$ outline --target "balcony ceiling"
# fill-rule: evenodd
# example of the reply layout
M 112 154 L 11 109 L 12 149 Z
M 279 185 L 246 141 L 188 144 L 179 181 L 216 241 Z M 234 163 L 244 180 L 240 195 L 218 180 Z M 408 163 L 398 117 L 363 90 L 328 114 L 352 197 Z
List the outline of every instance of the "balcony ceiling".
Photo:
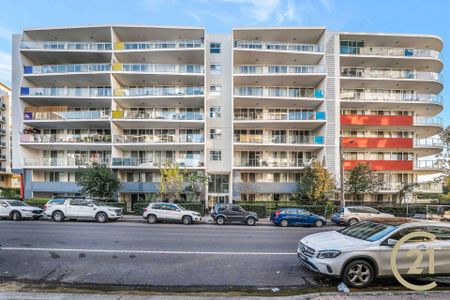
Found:
M 113 29 L 117 37 L 117 41 L 140 41 L 163 40 L 199 40 L 204 38 L 204 29 L 200 27 L 166 27 L 158 26 L 154 27 L 148 26 L 114 26 Z
M 49 41 L 82 41 L 105 42 L 109 42 L 111 39 L 111 30 L 109 26 L 94 26 L 78 27 L 51 27 L 39 29 L 24 30 L 24 39 L 28 40 L 30 39 L 34 40 Z
M 115 52 L 115 57 L 117 60 L 117 62 L 124 63 L 146 63 L 169 64 L 204 64 L 204 49 L 150 49 L 148 50 L 126 50 L 119 52 Z
M 270 64 L 274 65 L 278 64 L 285 65 L 310 65 L 319 64 L 324 55 L 319 53 L 297 52 L 275 51 L 262 50 L 252 49 L 242 49 L 234 48 L 234 65 L 245 64 Z
M 91 72 L 85 73 L 82 72 L 78 73 L 56 73 L 40 74 L 36 74 L 24 75 L 25 80 L 35 86 L 43 87 L 54 86 L 71 86 L 75 84 L 81 86 L 111 86 L 110 74 L 107 72 Z M 30 86 L 28 83 L 26 86 Z
M 438 81 L 429 80 L 413 79 L 394 79 L 384 78 L 380 79 L 376 78 L 341 77 L 341 89 L 362 89 L 371 88 L 373 89 L 378 88 L 387 89 L 410 90 L 414 90 L 419 93 L 423 93 L 438 94 L 442 91 L 443 87 L 442 83 Z
M 443 111 L 443 106 L 437 103 L 431 102 L 403 101 L 387 101 L 347 100 L 340 100 L 341 109 L 378 109 L 397 110 L 401 109 L 410 110 L 421 116 L 433 116 L 438 114 Z
M 192 107 L 196 108 L 204 106 L 204 96 L 184 96 L 186 97 L 178 96 L 173 97 L 136 97 L 127 97 L 115 98 L 115 102 L 119 105 L 124 108 L 139 107 L 159 107 L 157 108 L 166 107 L 168 108 L 173 107 Z
M 322 36 L 325 32 L 325 27 L 308 27 L 300 28 L 302 27 L 290 28 L 289 27 L 283 28 L 237 28 L 233 30 L 233 40 L 252 40 L 285 42 L 296 43 L 305 43 L 318 44 Z
M 325 74 L 320 74 L 313 73 L 309 74 L 279 74 L 275 75 L 271 74 L 244 74 L 234 75 L 234 85 L 239 86 L 259 86 L 287 86 L 310 87 L 315 87 L 319 85 L 325 77 Z
M 73 107 L 84 107 L 107 108 L 111 107 L 111 98 L 84 98 L 74 97 L 70 98 L 64 97 L 56 97 L 34 96 L 26 97 L 28 96 L 24 96 L 20 97 L 32 106 L 57 106 L 61 105 Z
M 265 108 L 263 107 L 272 108 L 308 108 L 313 109 L 319 106 L 323 103 L 324 99 L 302 99 L 294 98 L 272 97 L 263 97 L 249 96 L 245 97 L 239 96 L 234 96 L 234 107 L 237 108 L 241 107 L 242 108 Z
M 87 128 L 110 129 L 110 122 L 109 118 L 104 120 L 69 120 L 65 121 L 51 120 L 29 120 L 31 121 L 24 120 L 24 124 L 28 125 L 31 127 L 37 128 L 60 129 L 83 129 Z
M 32 62 L 30 63 L 26 62 L 26 64 L 31 65 L 54 64 L 59 64 L 92 63 L 110 63 L 112 55 L 111 52 L 100 52 L 78 51 L 72 51 L 38 50 L 31 50 L 21 50 L 22 55 Z
M 186 85 L 203 86 L 204 84 L 204 76 L 200 74 L 191 74 L 161 73 L 145 73 L 119 72 L 114 72 L 113 75 L 116 80 L 123 86 L 142 86 L 165 85 L 174 85 L 182 86 Z
M 380 33 L 340 33 L 340 40 L 364 40 L 365 46 L 380 47 L 395 47 L 406 48 L 429 49 L 434 50 L 441 51 L 443 47 L 443 42 L 439 37 L 431 35 L 398 34 Z
M 340 55 L 340 63 L 341 67 L 345 67 L 349 66 L 356 67 L 376 67 L 399 68 L 410 68 L 415 69 L 419 71 L 436 72 L 438 73 L 442 71 L 443 67 L 442 61 L 438 59 L 422 57 L 392 57 L 383 56 L 383 57 L 371 55 L 363 56 L 365 55 Z

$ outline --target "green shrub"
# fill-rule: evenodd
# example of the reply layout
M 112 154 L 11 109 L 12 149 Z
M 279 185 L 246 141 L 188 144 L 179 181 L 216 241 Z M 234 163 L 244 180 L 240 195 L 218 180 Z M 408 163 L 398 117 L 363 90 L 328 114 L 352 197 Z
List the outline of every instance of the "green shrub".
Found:
M 144 211 L 142 210 L 147 207 L 149 203 L 147 202 L 136 202 L 135 204 L 134 202 L 132 209 L 133 213 L 138 215 L 142 215 Z
M 49 198 L 31 198 L 29 199 L 24 199 L 24 202 L 29 205 L 32 206 L 38 207 L 40 208 L 44 208 L 45 204 L 51 199 Z
M 254 204 L 240 203 L 240 206 L 247 211 L 251 211 L 256 213 L 258 217 L 259 218 L 263 218 L 267 216 L 267 211 L 265 206 L 263 205 L 258 204 Z
M 2 198 L 15 199 L 20 199 L 20 188 L 9 188 L 3 187 L 5 188 L 0 188 L 0 194 Z

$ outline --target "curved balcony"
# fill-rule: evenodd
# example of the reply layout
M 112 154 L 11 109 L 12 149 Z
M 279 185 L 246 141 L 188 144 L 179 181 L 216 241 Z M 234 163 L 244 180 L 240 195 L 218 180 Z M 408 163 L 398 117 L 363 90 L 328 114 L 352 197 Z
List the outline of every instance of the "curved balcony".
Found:
M 439 160 L 416 160 L 414 164 L 414 170 L 421 171 L 426 171 L 434 173 L 442 172 L 444 169 L 444 165 L 443 161 Z
M 358 78 L 369 79 L 401 79 L 420 80 L 437 81 L 442 82 L 442 74 L 435 72 L 430 72 L 401 69 L 391 69 L 363 68 L 343 67 L 341 71 L 341 76 L 344 77 Z
M 20 49 L 25 50 L 41 50 L 64 51 L 112 51 L 112 44 L 107 42 L 101 42 L 79 41 L 43 41 L 27 40 L 23 40 L 20 45 Z
M 112 159 L 112 167 L 120 168 L 124 168 L 131 169 L 129 168 L 148 169 L 153 168 L 157 169 L 161 167 L 166 161 L 158 161 L 148 160 L 131 157 L 125 158 L 116 157 Z M 173 160 L 168 160 L 178 164 L 182 168 L 186 167 L 187 168 L 200 168 L 204 167 L 204 163 L 201 159 L 189 158 L 180 158 Z
M 441 139 L 437 138 L 422 138 L 418 139 L 414 139 L 414 147 L 421 148 L 435 148 L 442 149 L 443 147 L 443 142 Z
M 400 106 L 407 105 L 407 107 L 423 115 L 435 115 L 439 113 L 443 110 L 443 97 L 439 95 L 423 93 L 414 93 L 411 91 L 400 91 L 402 92 L 386 90 L 385 92 L 372 92 L 356 90 L 341 90 L 340 97 L 342 108 L 359 108 L 376 109 L 380 108 L 380 105 L 387 109 L 396 109 Z
M 132 41 L 116 42 L 114 45 L 114 50 L 120 51 L 123 50 L 163 50 L 178 49 L 182 50 L 197 49 L 204 48 L 204 43 L 200 40 L 156 40 L 152 41 Z
M 234 42 L 234 48 L 239 49 L 257 50 L 272 51 L 298 52 L 323 52 L 324 50 L 323 46 L 318 44 L 296 43 L 275 42 L 265 41 L 267 42 L 261 41 L 256 41 L 238 40 Z
M 373 56 L 381 56 L 404 57 L 419 57 L 432 58 L 439 59 L 441 55 L 439 51 L 424 49 L 405 48 L 385 47 L 360 47 L 344 46 L 340 46 L 340 53 L 344 55 L 350 55 Z
M 414 117 L 414 125 L 417 126 L 432 126 L 443 127 L 443 120 L 442 118 L 437 116 L 432 116 L 434 117 Z
M 68 168 L 76 168 L 89 165 L 96 164 L 103 164 L 109 166 L 110 164 L 110 157 L 103 157 L 92 159 L 76 159 L 65 157 L 57 158 L 51 157 L 53 158 L 46 158 L 42 157 L 40 158 L 24 158 L 24 166 L 28 168 L 47 168 L 51 169 L 55 167 Z

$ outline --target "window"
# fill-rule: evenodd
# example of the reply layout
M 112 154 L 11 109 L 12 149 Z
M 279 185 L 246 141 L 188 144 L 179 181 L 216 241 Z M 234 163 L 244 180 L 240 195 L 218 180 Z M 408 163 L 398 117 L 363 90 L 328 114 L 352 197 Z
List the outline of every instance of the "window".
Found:
M 215 54 L 219 54 L 221 51 L 221 43 L 213 42 L 211 43 L 210 44 L 210 53 Z
M 221 85 L 211 85 L 210 88 L 210 95 L 220 95 L 221 93 Z
M 210 152 L 210 160 L 213 161 L 221 161 L 221 151 L 215 150 L 211 151 Z
M 210 73 L 213 74 L 221 74 L 222 68 L 221 69 L 221 64 L 210 64 Z
M 210 139 L 214 140 L 215 139 L 220 139 L 221 137 L 222 132 L 221 129 L 217 128 L 212 128 L 214 129 L 210 129 Z
M 211 193 L 228 193 L 228 186 L 229 176 L 225 174 L 210 174 L 210 180 L 208 184 L 208 192 Z
M 221 116 L 221 107 L 215 106 L 214 107 L 210 107 L 210 111 L 209 116 L 211 118 L 220 118 Z

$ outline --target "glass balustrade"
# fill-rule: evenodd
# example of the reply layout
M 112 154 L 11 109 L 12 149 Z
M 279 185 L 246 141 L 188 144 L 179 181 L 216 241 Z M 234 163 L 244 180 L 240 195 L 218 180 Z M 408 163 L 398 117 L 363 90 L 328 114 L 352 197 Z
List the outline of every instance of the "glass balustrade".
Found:
M 115 96 L 122 97 L 129 97 L 152 96 L 202 96 L 204 93 L 204 88 L 200 86 L 191 86 L 187 87 L 134 87 L 119 89 L 115 89 Z
M 235 158 L 234 163 L 234 167 L 296 167 L 296 168 L 300 167 L 304 167 L 311 162 L 310 160 L 296 159 L 276 159 L 272 160 L 264 159 L 243 159 Z
M 22 49 L 37 49 L 60 50 L 76 50 L 76 51 L 80 50 L 103 51 L 108 51 L 112 50 L 112 44 L 107 42 L 100 42 L 78 41 L 37 41 L 29 40 L 27 41 L 22 41 L 20 47 Z
M 421 57 L 440 58 L 440 52 L 433 50 L 406 48 L 381 47 L 360 47 L 344 46 L 340 46 L 340 54 L 362 55 L 387 56 L 412 57 Z
M 21 134 L 20 141 L 24 143 L 111 143 L 111 135 L 93 134 Z
M 162 165 L 167 161 L 177 163 L 181 167 L 203 167 L 204 163 L 201 159 L 191 158 L 181 158 L 162 160 L 152 160 L 144 159 L 133 157 L 126 157 L 124 158 L 116 157 L 112 159 L 112 166 L 121 167 L 126 167 L 130 166 L 135 167 L 149 168 L 153 167 L 158 168 Z
M 173 40 L 167 41 L 158 40 L 154 41 L 141 41 L 133 42 L 129 41 L 116 43 L 115 48 L 117 50 L 136 50 L 157 49 L 173 49 L 180 48 L 178 49 L 200 48 L 204 48 L 204 43 L 200 40 Z
M 118 135 L 114 136 L 114 142 L 117 143 L 202 143 L 204 140 L 202 134 L 192 134 L 188 135 Z
M 414 146 L 417 147 L 443 147 L 443 142 L 441 139 L 437 138 L 423 138 L 419 139 L 414 139 Z
M 198 112 L 164 111 L 146 111 L 126 110 L 121 111 L 113 111 L 113 118 L 122 119 L 137 119 L 144 120 L 148 119 L 153 120 L 203 120 L 203 112 Z
M 292 74 L 313 73 L 326 73 L 326 69 L 324 65 L 241 65 L 239 66 L 235 66 L 234 70 L 235 74 Z
M 79 166 L 95 164 L 102 164 L 109 165 L 110 161 L 109 157 L 88 158 L 76 159 L 64 157 L 41 158 L 24 158 L 24 165 L 31 167 L 31 166 L 38 167 L 49 167 L 53 166 L 58 167 L 62 167 Z
M 196 73 L 200 74 L 204 73 L 203 65 L 193 64 L 116 64 L 114 67 L 116 71 L 117 69 L 128 72 L 137 72 L 158 73 Z
M 323 46 L 318 44 L 296 43 L 290 43 L 270 41 L 265 42 L 263 41 L 256 41 L 238 40 L 234 42 L 234 48 L 247 49 L 264 50 L 279 51 L 302 52 L 323 52 Z
M 432 116 L 434 117 L 414 117 L 414 125 L 424 125 L 443 126 L 443 119 L 437 116 Z
M 111 87 L 41 87 L 35 88 L 21 87 L 21 96 L 40 96 L 63 97 L 111 97 Z
M 395 69 L 385 69 L 363 68 L 341 68 L 341 76 L 346 77 L 366 78 L 371 79 L 379 79 L 383 78 L 394 79 L 406 79 L 425 80 L 429 80 L 442 81 L 442 76 L 440 73 L 432 72 L 417 71 L 413 70 Z
M 312 88 L 286 87 L 257 87 L 243 86 L 239 86 L 234 88 L 234 96 L 248 96 L 271 97 L 275 97 L 298 98 L 324 98 L 324 91 Z
M 442 169 L 444 165 L 442 160 L 416 160 L 414 164 L 414 167 L 417 169 Z
M 110 110 L 88 110 L 86 111 L 53 111 L 41 112 L 43 111 L 35 112 L 24 112 L 24 120 L 90 120 L 103 119 L 107 120 L 110 116 Z
M 423 102 L 431 102 L 441 104 L 443 104 L 443 97 L 440 95 L 429 94 L 423 93 L 414 93 L 405 91 L 393 92 L 368 92 L 356 90 L 342 90 L 340 94 L 340 100 L 351 100 L 374 101 L 392 101 Z
M 262 144 L 323 144 L 323 136 L 303 136 L 297 135 L 299 136 L 291 135 L 263 135 L 241 134 L 234 134 L 234 142 L 237 143 Z
M 24 66 L 24 74 L 39 74 L 60 73 L 66 73 L 89 72 L 103 72 L 111 70 L 111 64 L 103 63 L 96 64 L 59 64 L 51 65 L 29 66 Z
M 272 112 L 274 113 L 268 112 L 236 112 L 235 110 L 234 116 L 234 120 L 241 121 L 263 120 L 262 121 L 269 120 L 267 121 L 274 120 L 274 121 L 281 120 L 293 121 L 312 120 L 325 120 L 325 112 L 298 112 L 294 111 L 288 112 Z

